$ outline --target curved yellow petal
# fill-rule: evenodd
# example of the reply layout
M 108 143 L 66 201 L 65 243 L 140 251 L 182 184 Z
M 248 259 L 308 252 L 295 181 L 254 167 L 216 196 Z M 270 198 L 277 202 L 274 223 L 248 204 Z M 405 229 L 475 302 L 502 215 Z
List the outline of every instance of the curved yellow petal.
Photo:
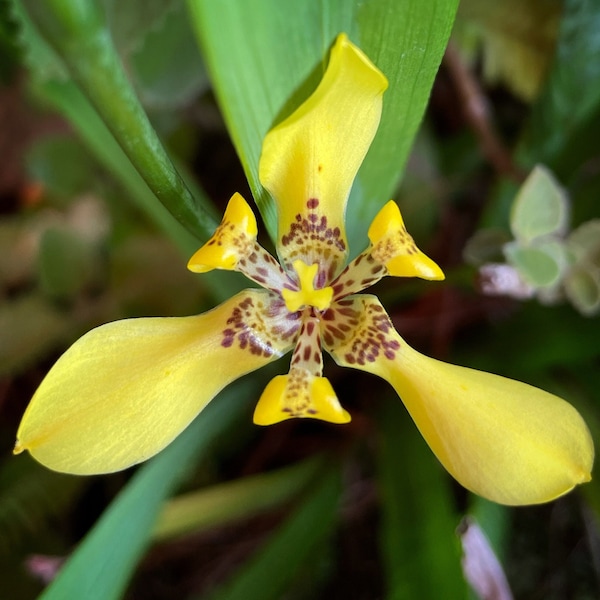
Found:
M 444 275 L 438 265 L 417 248 L 412 237 L 407 231 L 398 206 L 394 201 L 389 201 L 378 213 L 369 227 L 368 236 L 372 245 L 370 252 L 371 256 L 379 263 L 384 264 L 390 276 L 417 277 L 430 280 L 444 280 Z
M 41 463 L 54 470 L 76 474 L 108 473 L 122 469 L 151 457 L 171 442 L 223 387 L 237 378 L 270 362 L 289 349 L 292 334 L 285 320 L 285 310 L 278 319 L 271 305 L 273 295 L 263 290 L 246 290 L 204 315 L 180 318 L 143 318 L 118 321 L 94 329 L 77 341 L 56 363 L 40 386 L 27 409 L 17 434 L 16 452 L 27 450 Z
M 288 118 L 268 133 L 264 141 L 259 167 L 259 177 L 262 184 L 272 195 L 278 206 L 278 252 L 285 265 L 290 267 L 297 258 L 309 266 L 317 262 L 329 271 L 330 280 L 345 261 L 347 250 L 344 223 L 346 203 L 354 178 L 369 148 L 380 121 L 383 93 L 387 86 L 387 79 L 343 33 L 333 46 L 329 64 L 322 80 L 313 94 Z
M 283 375 L 277 376 L 271 380 L 263 392 L 255 409 L 253 420 L 256 425 L 269 425 L 292 418 L 314 418 L 338 424 L 347 423 L 351 420 L 349 413 L 342 408 L 328 378 L 315 376 L 302 369 L 292 369 L 289 375 Z
M 192 272 L 201 273 L 209 272 L 214 269 L 235 270 L 240 260 L 247 257 L 254 250 L 258 230 L 256 220 L 253 211 L 244 199 L 239 193 L 234 193 L 228 204 L 221 223 L 213 235 L 190 259 L 187 266 Z
M 354 296 L 354 319 L 361 320 L 354 333 L 341 340 L 336 340 L 328 349 L 340 365 L 350 366 L 376 374 L 387 380 L 397 391 L 423 436 L 442 464 L 464 487 L 493 501 L 509 505 L 521 505 L 547 502 L 566 493 L 576 485 L 590 480 L 594 454 L 593 443 L 588 429 L 578 412 L 570 405 L 556 396 L 526 384 L 488 373 L 444 363 L 425 356 L 413 349 L 396 333 L 375 296 Z

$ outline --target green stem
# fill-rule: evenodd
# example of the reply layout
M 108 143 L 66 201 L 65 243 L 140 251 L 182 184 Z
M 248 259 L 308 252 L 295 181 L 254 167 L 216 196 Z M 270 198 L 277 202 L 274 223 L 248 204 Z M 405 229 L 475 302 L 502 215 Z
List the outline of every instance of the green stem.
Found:
M 206 239 L 218 225 L 210 211 L 196 201 L 176 170 L 148 119 L 127 77 L 107 26 L 105 16 L 96 0 L 48 0 L 42 3 L 35 0 L 25 0 L 28 12 L 47 40 L 57 51 L 65 62 L 74 78 L 88 97 L 132 163 L 155 195 L 170 212 L 192 233 L 200 239 Z

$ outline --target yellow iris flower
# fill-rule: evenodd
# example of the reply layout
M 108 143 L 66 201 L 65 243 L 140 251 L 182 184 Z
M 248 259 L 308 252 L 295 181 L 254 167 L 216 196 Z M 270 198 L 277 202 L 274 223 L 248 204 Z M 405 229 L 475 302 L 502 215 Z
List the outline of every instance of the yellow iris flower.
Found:
M 394 202 L 386 203 L 369 228 L 369 247 L 348 264 L 344 217 L 349 190 L 379 125 L 386 77 L 342 34 L 332 49 L 329 65 L 317 90 L 288 118 L 265 136 L 258 177 L 278 206 L 277 261 L 257 243 L 257 224 L 251 208 L 239 194 L 234 194 L 213 237 L 190 259 L 188 267 L 198 274 L 213 269 L 238 270 L 265 289 L 247 289 L 203 315 L 181 318 L 143 318 L 118 321 L 93 329 L 74 344 L 55 364 L 36 392 L 19 427 L 15 452 L 26 450 L 50 469 L 76 474 L 111 473 L 148 459 L 170 443 L 227 384 L 293 350 L 289 374 L 275 377 L 264 390 L 254 413 L 254 423 L 265 425 L 293 417 L 310 417 L 342 424 L 351 420 L 322 371 L 322 347 L 341 365 L 367 371 L 386 379 L 397 391 L 429 446 L 446 469 L 468 490 L 506 505 L 550 501 L 590 478 L 594 447 L 587 427 L 576 410 L 560 398 L 520 382 L 434 360 L 415 351 L 398 334 L 376 296 L 359 293 L 385 276 L 415 276 L 432 280 L 444 279 L 441 269 L 416 247 Z

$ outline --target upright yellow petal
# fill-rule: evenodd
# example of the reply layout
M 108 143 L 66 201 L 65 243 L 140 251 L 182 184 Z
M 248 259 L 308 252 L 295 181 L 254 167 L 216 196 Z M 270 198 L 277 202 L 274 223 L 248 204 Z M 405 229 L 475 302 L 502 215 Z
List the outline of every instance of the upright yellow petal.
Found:
M 278 252 L 288 269 L 296 259 L 300 259 L 309 266 L 317 262 L 325 268 L 330 281 L 346 259 L 347 249 L 344 224 L 346 203 L 354 178 L 369 148 L 380 121 L 383 93 L 387 86 L 387 79 L 343 33 L 338 38 L 331 52 L 330 62 L 322 80 L 313 94 L 288 118 L 268 133 L 264 141 L 259 167 L 259 177 L 262 184 L 272 195 L 278 205 Z
M 340 365 L 355 367 L 376 374 L 389 381 L 398 393 L 423 436 L 442 464 L 466 488 L 493 501 L 509 505 L 524 505 L 549 501 L 566 493 L 576 485 L 590 480 L 594 455 L 593 442 L 584 421 L 573 407 L 556 396 L 526 384 L 488 373 L 444 363 L 425 356 L 412 349 L 395 331 L 376 297 L 364 295 L 354 297 L 353 313 L 349 316 L 360 323 L 343 339 L 332 339 L 328 349 Z
M 108 473 L 122 469 L 151 457 L 171 442 L 222 388 L 245 373 L 252 371 L 281 356 L 292 344 L 293 328 L 285 318 L 285 310 L 276 311 L 282 304 L 280 300 L 273 306 L 273 294 L 262 290 L 246 290 L 209 312 L 198 316 L 179 318 L 143 318 L 118 321 L 94 329 L 77 341 L 57 362 L 39 387 L 24 416 L 17 435 L 16 452 L 27 450 L 41 463 L 54 470 L 76 474 Z

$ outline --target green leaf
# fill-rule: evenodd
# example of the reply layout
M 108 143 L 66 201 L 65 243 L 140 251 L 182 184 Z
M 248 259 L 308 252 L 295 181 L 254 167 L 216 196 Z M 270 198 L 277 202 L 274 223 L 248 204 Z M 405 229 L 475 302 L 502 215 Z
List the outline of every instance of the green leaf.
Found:
M 334 467 L 322 472 L 310 494 L 270 538 L 262 549 L 227 583 L 210 595 L 210 600 L 280 600 L 293 581 L 299 581 L 305 595 L 315 584 L 311 571 L 302 575 L 302 567 L 329 537 L 335 522 L 340 492 L 339 472 Z M 309 593 L 306 597 L 315 597 Z
M 600 77 L 600 62 L 598 58 L 600 51 L 600 3 L 593 0 L 565 0 L 554 62 L 546 85 L 540 98 L 533 111 L 527 146 L 530 157 L 557 168 L 560 166 L 559 154 L 569 139 L 593 114 L 600 106 L 600 86 L 596 85 Z
M 115 600 L 121 598 L 133 570 L 149 544 L 152 530 L 164 500 L 182 481 L 198 457 L 223 432 L 246 406 L 240 400 L 241 386 L 234 386 L 220 394 L 172 444 L 138 471 L 101 517 L 60 571 L 57 577 L 41 596 L 40 600 L 59 600 L 79 598 L 89 600 Z
M 69 73 L 81 88 L 131 162 L 159 201 L 192 233 L 200 239 L 206 239 L 214 230 L 218 223 L 213 219 L 210 207 L 206 207 L 206 199 L 194 198 L 167 154 L 142 107 L 126 74 L 108 28 L 105 15 L 97 0 L 51 0 L 41 3 L 31 0 L 25 0 L 29 16 L 46 40 L 57 52 L 68 68 Z
M 320 462 L 313 460 L 308 460 L 273 472 L 263 473 L 199 490 L 173 499 L 166 504 L 154 529 L 154 539 L 163 539 L 191 532 L 197 533 L 206 529 L 224 525 L 243 518 L 247 518 L 266 511 L 290 499 L 298 494 L 314 477 Z
M 460 544 L 455 532 L 460 519 L 453 509 L 453 500 L 447 476 L 404 411 L 398 398 L 387 400 L 380 416 L 379 478 L 381 487 L 382 513 L 380 540 L 385 569 L 388 600 L 412 600 L 416 598 L 467 598 L 467 588 L 460 566 Z
M 569 248 L 578 260 L 584 259 L 589 261 L 600 268 L 600 219 L 595 219 L 584 223 L 570 233 L 567 242 Z
M 569 204 L 565 193 L 548 169 L 538 164 L 529 175 L 519 190 L 512 207 L 510 224 L 513 235 L 520 241 L 526 244 L 531 243 L 534 239 L 544 236 L 563 233 L 567 225 Z
M 171 111 L 190 102 L 200 93 L 209 87 L 208 77 L 189 20 L 189 16 L 182 3 L 175 9 L 166 14 L 159 27 L 149 32 L 131 55 L 129 62 L 134 80 L 142 101 L 146 107 L 155 110 Z
M 124 54 L 128 54 L 143 44 L 147 35 L 161 26 L 166 17 L 180 5 L 181 0 L 129 0 L 125 3 L 120 0 L 100 0 L 105 8 L 112 36 L 119 51 Z
M 535 288 L 550 288 L 558 284 L 567 266 L 567 257 L 565 245 L 557 241 L 553 241 L 533 246 L 522 246 L 515 242 L 508 244 L 504 247 L 504 252 L 508 262 L 518 270 L 524 281 Z
M 277 0 L 226 0 L 217 3 L 210 0 L 187 0 L 220 105 L 255 199 L 271 235 L 275 237 L 275 208 L 258 181 L 258 164 L 263 138 L 269 129 L 293 112 L 315 89 L 323 74 L 331 45 L 338 34 L 344 32 L 367 54 L 389 79 L 390 86 L 385 95 L 382 119 L 377 135 L 355 182 L 348 211 L 348 233 L 350 241 L 365 246 L 367 225 L 378 210 L 394 193 L 428 100 L 432 84 L 444 51 L 458 4 L 455 0 L 424 2 L 420 0 L 374 0 L 367 2 L 340 0 L 322 0 L 318 2 L 281 2 Z
M 564 282 L 565 292 L 569 300 L 580 313 L 586 316 L 593 316 L 600 312 L 600 268 L 591 265 L 581 264 L 571 270 Z

